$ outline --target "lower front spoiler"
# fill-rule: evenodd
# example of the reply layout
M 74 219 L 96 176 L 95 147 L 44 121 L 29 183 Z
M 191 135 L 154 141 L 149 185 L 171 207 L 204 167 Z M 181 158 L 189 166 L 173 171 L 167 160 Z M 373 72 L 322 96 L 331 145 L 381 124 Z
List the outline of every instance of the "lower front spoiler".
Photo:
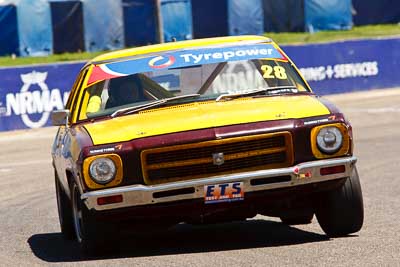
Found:
M 143 185 L 136 185 L 107 189 L 82 194 L 81 198 L 85 203 L 89 209 L 94 209 L 100 211 L 154 204 L 159 203 L 163 203 L 204 198 L 204 186 L 223 183 L 242 182 L 246 199 L 246 193 L 276 189 L 293 187 L 307 184 L 316 183 L 349 177 L 357 160 L 356 156 L 343 158 L 329 159 L 302 163 L 292 167 L 239 173 L 223 175 L 200 179 L 183 181 L 164 184 L 147 186 Z M 97 199 L 117 195 L 122 195 L 122 202 L 104 205 L 99 205 Z M 329 174 L 329 172 L 325 173 L 322 169 L 337 166 L 345 166 L 340 168 L 340 172 Z

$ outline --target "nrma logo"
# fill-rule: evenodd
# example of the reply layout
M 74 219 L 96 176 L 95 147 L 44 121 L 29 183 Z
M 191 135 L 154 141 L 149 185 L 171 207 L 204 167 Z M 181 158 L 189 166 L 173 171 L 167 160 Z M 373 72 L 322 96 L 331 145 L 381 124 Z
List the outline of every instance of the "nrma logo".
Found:
M 62 109 L 68 98 L 69 93 L 67 92 L 62 95 L 59 89 L 54 89 L 50 90 L 45 82 L 47 77 L 47 72 L 38 72 L 34 71 L 30 73 L 20 75 L 23 85 L 19 93 L 10 93 L 6 95 L 6 112 L 5 116 L 20 115 L 23 122 L 28 128 L 36 128 L 43 127 L 49 119 L 50 112 L 55 109 Z

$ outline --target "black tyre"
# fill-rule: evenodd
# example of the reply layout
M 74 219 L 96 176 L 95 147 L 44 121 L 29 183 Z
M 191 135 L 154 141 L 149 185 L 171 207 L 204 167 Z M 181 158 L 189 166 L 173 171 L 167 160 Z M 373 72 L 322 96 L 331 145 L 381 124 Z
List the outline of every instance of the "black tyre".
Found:
M 75 233 L 76 239 L 80 246 L 81 250 L 84 254 L 91 255 L 100 255 L 103 251 L 103 245 L 105 242 L 103 233 L 98 224 L 91 215 L 85 204 L 81 201 L 79 189 L 75 182 L 71 187 L 72 208 L 73 222 Z
M 326 234 L 331 237 L 335 237 L 344 236 L 359 231 L 363 225 L 364 215 L 362 191 L 357 170 L 354 167 L 352 174 L 340 188 L 324 194 L 320 196 L 318 205 L 316 211 L 316 216 L 321 227 Z
M 58 177 L 56 173 L 55 174 L 55 181 L 56 195 L 58 211 L 59 220 L 61 231 L 62 234 L 65 239 L 69 240 L 73 240 L 75 236 L 74 226 L 73 221 L 71 203 L 69 199 L 61 185 Z
M 314 213 L 312 212 L 308 212 L 303 214 L 292 216 L 294 215 L 286 215 L 280 216 L 281 221 L 285 224 L 290 225 L 295 225 L 310 224 L 314 215 Z

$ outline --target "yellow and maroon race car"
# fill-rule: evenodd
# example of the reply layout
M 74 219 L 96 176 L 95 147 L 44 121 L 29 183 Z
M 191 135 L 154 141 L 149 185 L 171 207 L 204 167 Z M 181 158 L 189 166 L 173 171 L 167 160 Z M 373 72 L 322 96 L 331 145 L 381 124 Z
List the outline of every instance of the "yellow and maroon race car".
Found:
M 89 62 L 81 71 L 73 87 L 65 110 L 52 112 L 53 124 L 59 126 L 52 150 L 58 209 L 62 233 L 68 239 L 76 238 L 85 251 L 96 251 L 113 232 L 123 229 L 142 232 L 149 228 L 175 225 L 182 222 L 198 224 L 242 220 L 259 214 L 278 217 L 286 224 L 309 224 L 315 214 L 321 227 L 329 237 L 342 236 L 359 231 L 363 223 L 363 200 L 353 152 L 352 129 L 349 123 L 335 106 L 314 94 L 289 58 L 271 39 L 257 36 L 238 36 L 177 42 L 127 49 L 102 55 Z

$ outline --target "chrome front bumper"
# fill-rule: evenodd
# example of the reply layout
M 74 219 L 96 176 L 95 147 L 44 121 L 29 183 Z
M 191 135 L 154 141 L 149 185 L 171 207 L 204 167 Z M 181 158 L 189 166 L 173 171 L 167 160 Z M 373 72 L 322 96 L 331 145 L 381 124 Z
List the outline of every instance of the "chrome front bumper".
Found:
M 328 159 L 303 163 L 292 167 L 239 173 L 223 175 L 200 179 L 182 181 L 164 184 L 147 186 L 143 185 L 136 185 L 100 190 L 82 194 L 81 198 L 85 203 L 89 209 L 102 210 L 106 210 L 152 204 L 170 202 L 181 200 L 195 199 L 204 198 L 204 186 L 224 183 L 243 182 L 244 190 L 245 194 L 251 192 L 291 187 L 306 184 L 321 182 L 348 177 L 350 176 L 357 159 L 356 157 L 346 157 L 348 158 Z M 123 202 L 104 205 L 98 205 L 97 199 L 101 197 L 113 196 L 116 195 L 122 195 Z M 345 165 L 345 171 L 336 174 L 320 175 L 320 168 L 338 166 Z M 291 178 L 281 182 L 276 181 L 277 177 L 287 177 Z M 255 181 L 262 178 L 261 184 Z M 271 183 L 267 182 L 270 178 Z

